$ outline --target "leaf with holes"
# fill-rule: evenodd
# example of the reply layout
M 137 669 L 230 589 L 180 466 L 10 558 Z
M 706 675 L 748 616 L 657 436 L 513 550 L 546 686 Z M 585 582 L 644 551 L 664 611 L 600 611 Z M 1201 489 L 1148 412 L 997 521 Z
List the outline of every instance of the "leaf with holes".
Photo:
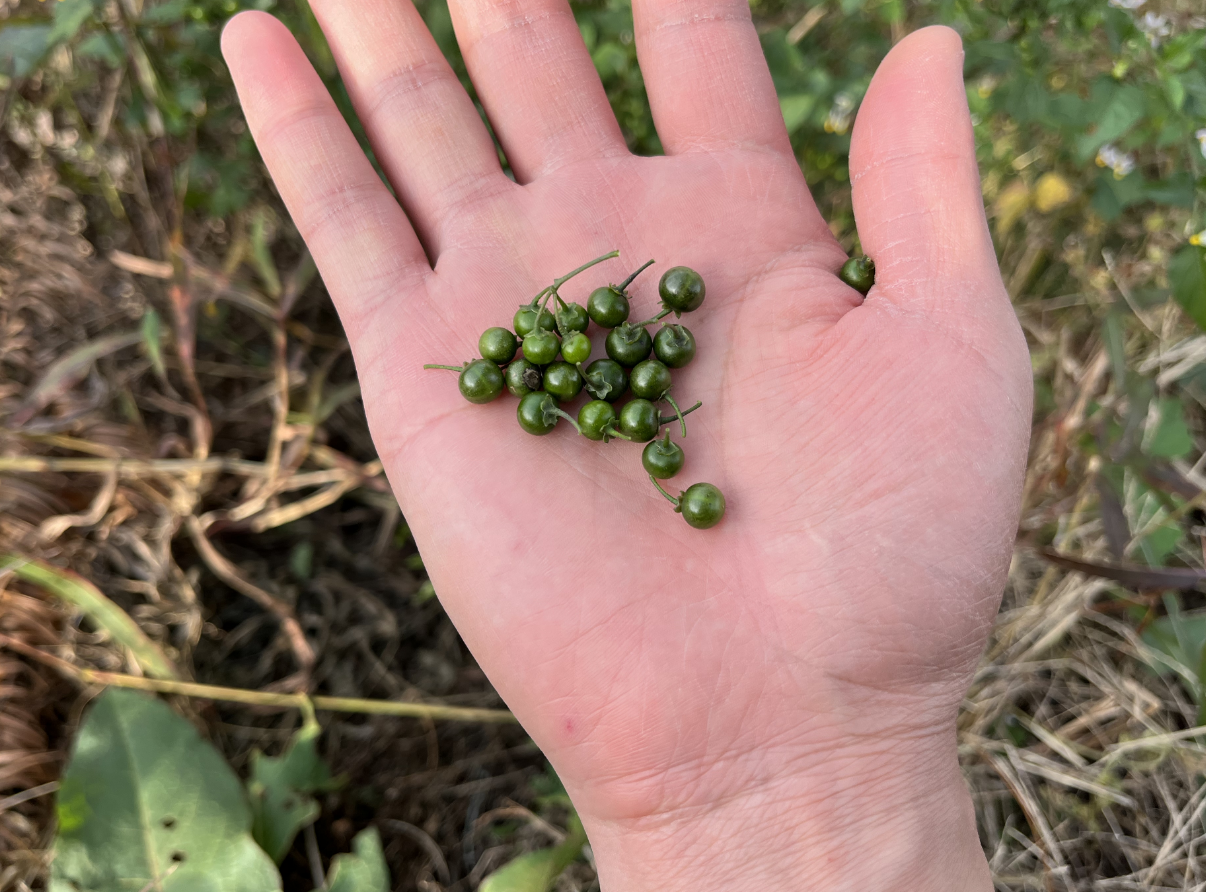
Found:
M 81 727 L 57 797 L 58 832 L 52 865 L 51 892 L 134 892 L 150 888 L 166 892 L 263 892 L 282 888 L 275 866 L 250 836 L 251 814 L 239 781 L 214 748 L 188 723 L 156 698 L 134 691 L 110 689 L 98 698 Z
M 390 892 L 389 874 L 378 833 L 375 828 L 369 828 L 353 838 L 353 853 L 337 855 L 332 861 L 327 882 L 327 892 Z
M 268 757 L 257 751 L 252 753 L 251 774 L 248 786 L 253 815 L 253 838 L 279 864 L 289 851 L 298 832 L 316 820 L 321 809 L 312 794 L 336 788 L 340 782 L 332 779 L 327 765 L 318 754 L 316 744 L 321 728 L 311 718 L 297 733 L 281 757 Z

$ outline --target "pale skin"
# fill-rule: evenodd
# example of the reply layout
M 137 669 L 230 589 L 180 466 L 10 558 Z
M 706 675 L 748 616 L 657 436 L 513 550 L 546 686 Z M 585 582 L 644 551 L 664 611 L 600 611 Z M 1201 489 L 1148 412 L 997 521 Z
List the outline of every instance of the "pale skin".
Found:
M 634 0 L 635 39 L 665 157 L 630 155 L 565 0 L 451 0 L 451 13 L 471 76 L 516 178 L 506 178 L 487 130 L 408 0 L 310 0 L 397 199 L 379 181 L 295 41 L 267 14 L 243 13 L 228 25 L 222 43 L 253 133 L 292 216 L 314 255 L 352 343 L 374 439 L 442 603 L 484 671 L 563 778 L 589 833 L 604 892 L 699 890 L 990 890 L 955 749 L 955 716 L 998 604 L 1015 532 L 1032 406 L 1027 347 L 1002 284 L 985 222 L 956 36 L 937 27 L 904 38 L 883 62 L 859 110 L 850 149 L 854 207 L 862 246 L 878 265 L 877 283 L 865 300 L 835 276 L 845 256 L 814 204 L 792 152 L 746 0 Z M 653 257 L 660 263 L 633 287 L 635 313 L 654 314 L 659 272 L 677 263 L 700 271 L 709 297 L 687 321 L 700 345 L 695 363 L 675 374 L 676 395 L 705 405 L 689 419 L 686 468 L 667 488 L 708 480 L 726 492 L 729 514 L 714 530 L 691 530 L 643 476 L 637 444 L 587 442 L 565 424 L 543 439 L 521 432 L 510 396 L 482 408 L 460 399 L 453 372 L 422 370 L 424 362 L 457 364 L 475 355 L 478 335 L 564 272 L 614 248 L 623 252 L 563 288 L 576 301 Z

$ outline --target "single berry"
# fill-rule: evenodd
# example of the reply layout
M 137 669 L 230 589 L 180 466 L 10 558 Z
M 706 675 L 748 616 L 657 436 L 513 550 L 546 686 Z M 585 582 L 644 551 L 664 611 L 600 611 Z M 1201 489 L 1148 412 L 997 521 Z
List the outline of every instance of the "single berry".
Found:
M 659 283 L 659 293 L 664 305 L 678 313 L 689 312 L 698 308 L 704 301 L 706 290 L 702 277 L 695 270 L 680 266 L 668 270 L 662 277 Z
M 865 295 L 869 292 L 875 281 L 875 263 L 868 257 L 864 256 L 857 258 L 851 258 L 844 263 L 839 272 L 839 278 L 845 283 Z
M 662 363 L 654 358 L 639 363 L 631 370 L 629 384 L 631 392 L 637 397 L 649 400 L 660 400 L 670 388 L 672 381 L 669 369 Z
M 652 338 L 645 327 L 625 324 L 612 330 L 608 335 L 605 342 L 605 348 L 609 357 L 623 366 L 631 368 L 650 356 L 653 346 Z
M 718 488 L 708 483 L 698 483 L 692 485 L 681 494 L 677 510 L 681 513 L 689 525 L 698 529 L 708 529 L 718 524 L 725 514 L 726 506 L 724 496 Z
M 628 374 L 622 366 L 610 359 L 600 359 L 591 363 L 585 370 L 585 388 L 594 399 L 614 402 L 621 398 L 628 388 Z
M 539 436 L 549 434 L 555 427 L 560 417 L 553 411 L 556 405 L 554 398 L 550 394 L 543 392 L 534 392 L 526 395 L 520 399 L 517 409 L 517 416 L 520 426 L 528 433 Z
M 550 332 L 539 331 L 528 334 L 523 340 L 523 354 L 525 359 L 537 365 L 543 366 L 553 362 L 557 355 L 561 344 L 556 336 Z
M 554 362 L 544 371 L 544 390 L 556 397 L 559 402 L 566 402 L 573 399 L 581 392 L 583 385 L 583 378 L 576 367 L 566 362 Z
M 459 377 L 459 390 L 468 401 L 477 404 L 483 404 L 491 402 L 501 394 L 504 386 L 503 374 L 496 363 L 486 359 L 478 359 L 465 366 Z
M 592 292 L 588 300 L 587 311 L 589 318 L 601 327 L 610 329 L 622 324 L 627 320 L 630 312 L 630 306 L 628 298 L 625 294 L 613 286 L 600 287 Z
M 505 373 L 506 385 L 511 394 L 517 397 L 523 397 L 532 392 L 541 390 L 543 385 L 543 376 L 538 366 L 523 358 L 517 358 L 507 366 Z
M 612 405 L 604 400 L 592 400 L 581 407 L 578 416 L 578 422 L 581 433 L 589 439 L 598 441 L 604 440 L 607 435 L 608 431 L 616 428 L 617 415 Z
M 518 342 L 515 336 L 510 330 L 500 327 L 492 327 L 483 332 L 479 340 L 479 350 L 482 357 L 492 361 L 501 366 L 511 362 L 518 348 Z
M 589 358 L 592 348 L 591 340 L 585 334 L 578 332 L 570 335 L 563 340 L 561 346 L 561 353 L 566 362 L 577 364 L 585 362 Z
M 680 323 L 662 327 L 654 337 L 654 354 L 666 366 L 673 369 L 682 368 L 691 362 L 696 353 L 696 342 L 690 331 Z
M 644 399 L 634 399 L 623 406 L 619 413 L 619 422 L 620 430 L 636 442 L 646 442 L 652 440 L 657 434 L 660 429 L 660 416 L 659 412 L 652 402 Z
M 569 303 L 556 312 L 555 318 L 558 330 L 563 338 L 578 332 L 584 332 L 590 323 L 586 308 L 577 303 Z
M 522 338 L 531 333 L 535 327 L 536 309 L 529 306 L 523 306 L 513 316 L 513 326 L 517 335 Z M 546 310 L 542 310 L 540 314 L 539 327 L 546 331 L 553 331 L 556 327 L 556 322 L 554 316 Z
M 679 445 L 670 441 L 668 438 L 653 441 L 647 444 L 642 453 L 642 464 L 648 474 L 659 479 L 669 479 L 675 476 L 682 468 L 685 461 L 685 453 Z

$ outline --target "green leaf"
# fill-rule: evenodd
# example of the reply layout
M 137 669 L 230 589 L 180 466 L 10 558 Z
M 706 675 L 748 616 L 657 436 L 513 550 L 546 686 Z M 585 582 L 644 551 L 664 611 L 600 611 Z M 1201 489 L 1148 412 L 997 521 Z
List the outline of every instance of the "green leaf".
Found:
M 353 854 L 338 854 L 332 861 L 327 883 L 328 892 L 391 892 L 388 868 L 385 862 L 379 836 L 376 828 L 368 828 L 357 835 L 353 840 Z
M 252 832 L 255 839 L 274 861 L 279 863 L 289 851 L 298 832 L 316 820 L 320 811 L 319 805 L 311 794 L 332 788 L 334 784 L 327 766 L 317 753 L 316 741 L 322 729 L 310 717 L 297 734 L 281 757 L 267 757 L 258 751 L 252 752 L 251 773 L 248 788 L 253 815 Z
M 1146 99 L 1142 91 L 1133 86 L 1127 85 L 1113 90 L 1103 108 L 1095 118 L 1092 132 L 1081 136 L 1077 141 L 1077 154 L 1082 162 L 1089 160 L 1100 147 L 1121 137 L 1143 118 L 1146 107 Z
M 805 123 L 811 114 L 816 104 L 816 97 L 810 94 L 798 94 L 779 97 L 780 105 L 788 133 L 793 134 Z
M 54 5 L 54 24 L 47 41 L 51 45 L 74 38 L 81 28 L 92 16 L 95 8 L 93 0 L 58 0 Z
M 0 571 L 11 571 L 20 579 L 39 586 L 80 609 L 99 627 L 105 631 L 116 641 L 130 650 L 140 667 L 147 675 L 162 679 L 178 679 L 179 675 L 171 662 L 158 646 L 148 638 L 130 617 L 89 582 L 76 574 L 43 562 L 11 554 L 0 554 Z
M 1206 330 L 1206 248 L 1187 244 L 1173 258 L 1169 265 L 1168 274 L 1174 298 L 1199 327 Z
M 249 834 L 251 816 L 238 780 L 214 748 L 187 722 L 154 697 L 132 691 L 110 688 L 97 699 L 81 727 L 57 797 L 58 836 L 55 842 L 50 892 L 138 892 L 144 888 L 165 892 L 263 892 L 282 888 L 278 872 Z
M 580 820 L 576 814 L 570 814 L 568 837 L 558 846 L 527 853 L 516 858 L 486 878 L 479 887 L 479 892 L 547 892 L 563 871 L 579 856 L 586 841 L 586 836 Z
M 10 24 L 0 29 L 0 72 L 18 78 L 22 78 L 30 74 L 42 60 L 51 44 L 49 38 L 53 26 L 46 24 Z
M 162 336 L 162 329 L 159 314 L 152 308 L 148 308 L 144 314 L 141 329 L 143 347 L 157 376 L 162 380 L 166 380 L 166 369 L 163 356 L 161 340 Z
M 1172 458 L 1183 457 L 1193 449 L 1194 444 L 1186 423 L 1183 404 L 1180 399 L 1173 397 L 1167 397 L 1159 399 L 1158 420 L 1154 431 L 1150 432 L 1144 451 L 1153 457 Z

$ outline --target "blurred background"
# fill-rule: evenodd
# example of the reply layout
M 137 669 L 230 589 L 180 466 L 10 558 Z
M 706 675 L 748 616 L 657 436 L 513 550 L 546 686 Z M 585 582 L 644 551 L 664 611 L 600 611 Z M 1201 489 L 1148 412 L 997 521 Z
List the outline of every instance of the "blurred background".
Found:
M 444 615 L 374 455 L 347 346 L 315 271 L 260 162 L 217 47 L 222 22 L 241 8 L 267 9 L 289 24 L 361 137 L 327 47 L 305 0 L 0 0 L 0 891 L 47 888 L 54 837 L 72 818 L 54 795 L 100 673 L 194 681 L 261 694 L 256 702 L 171 698 L 249 788 L 261 847 L 277 781 L 288 794 L 274 856 L 287 890 L 333 885 L 323 872 L 370 825 L 378 831 L 390 888 L 457 889 L 529 890 L 598 888 L 567 800 L 537 749 L 514 724 L 321 710 L 317 750 L 303 711 L 269 701 L 292 692 L 498 710 L 501 705 Z M 1030 471 L 1010 583 L 988 653 L 960 716 L 960 751 L 998 890 L 1206 889 L 1206 791 L 1206 559 L 1206 9 L 1199 0 L 750 0 L 793 144 L 819 206 L 847 250 L 858 252 L 846 164 L 852 121 L 875 68 L 894 41 L 923 24 L 946 23 L 961 32 L 984 194 L 1004 276 L 1032 350 L 1036 398 Z M 629 2 L 600 0 L 572 5 L 630 146 L 643 155 L 660 151 L 636 59 Z M 418 0 L 424 18 L 470 92 L 444 0 Z M 304 750 L 311 762 L 287 783 L 271 773 Z

